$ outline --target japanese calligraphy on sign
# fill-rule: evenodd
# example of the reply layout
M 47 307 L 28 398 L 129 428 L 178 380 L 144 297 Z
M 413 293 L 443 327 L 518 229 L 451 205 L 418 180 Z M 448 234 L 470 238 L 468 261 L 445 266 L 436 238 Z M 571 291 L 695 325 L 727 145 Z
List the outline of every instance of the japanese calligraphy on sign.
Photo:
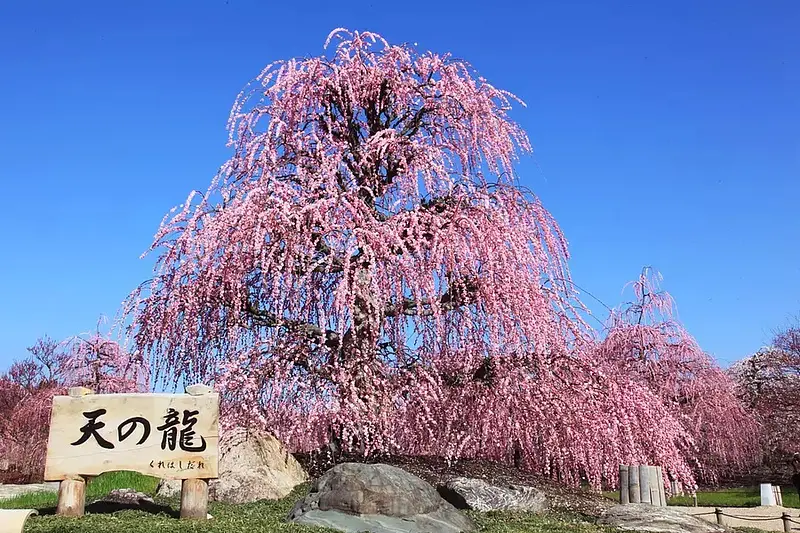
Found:
M 210 393 L 199 395 L 148 394 L 119 394 L 54 397 L 44 479 L 50 481 L 62 480 L 75 475 L 97 475 L 106 471 L 127 470 L 164 478 L 182 479 L 199 478 L 216 478 L 218 471 L 218 422 L 219 398 L 217 394 Z

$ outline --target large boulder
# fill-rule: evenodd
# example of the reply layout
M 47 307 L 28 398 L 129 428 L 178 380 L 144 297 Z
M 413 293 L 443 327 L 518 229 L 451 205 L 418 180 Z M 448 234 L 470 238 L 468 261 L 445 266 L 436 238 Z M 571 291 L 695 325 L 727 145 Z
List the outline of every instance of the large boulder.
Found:
M 470 532 L 476 529 L 471 520 L 443 499 L 432 486 L 423 480 L 399 468 L 382 464 L 343 463 L 332 468 L 314 482 L 309 494 L 295 505 L 287 519 L 299 523 L 333 528 L 352 533 L 368 532 L 373 533 L 412 533 L 435 532 L 447 533 Z
M 307 474 L 296 460 L 276 438 L 264 433 L 238 429 L 222 434 L 220 441 L 219 478 L 209 482 L 209 500 L 235 504 L 246 503 L 264 499 L 279 499 L 285 497 L 298 485 L 308 480 Z M 162 480 L 157 489 L 157 495 L 168 497 L 180 495 L 181 480 Z
M 725 527 L 698 518 L 678 509 L 639 503 L 635 504 L 616 505 L 605 511 L 598 521 L 600 524 L 612 526 L 624 530 L 658 533 L 722 533 L 728 531 Z
M 542 512 L 547 507 L 547 500 L 543 492 L 535 488 L 527 486 L 511 485 L 500 486 L 491 484 L 482 480 L 463 477 L 455 477 L 438 486 L 437 490 L 442 497 L 459 509 L 469 509 L 484 512 L 505 510 L 531 512 Z

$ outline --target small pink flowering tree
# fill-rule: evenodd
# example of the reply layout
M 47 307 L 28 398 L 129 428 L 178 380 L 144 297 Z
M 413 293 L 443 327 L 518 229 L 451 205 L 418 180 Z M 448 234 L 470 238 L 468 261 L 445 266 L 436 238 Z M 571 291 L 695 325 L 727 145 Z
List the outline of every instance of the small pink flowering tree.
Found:
M 69 338 L 61 344 L 63 351 L 60 356 L 61 364 L 59 369 L 61 381 L 67 386 L 84 386 L 98 393 L 145 392 L 149 390 L 150 374 L 149 363 L 137 352 L 129 352 L 117 341 L 100 333 L 100 321 L 98 323 L 96 331 Z
M 737 396 L 735 383 L 714 361 L 673 317 L 673 301 L 669 294 L 659 290 L 658 281 L 661 276 L 645 267 L 638 280 L 632 283 L 635 300 L 612 313 L 610 326 L 604 339 L 597 347 L 597 357 L 610 362 L 621 372 L 641 383 L 646 383 L 663 405 L 684 429 L 689 438 L 681 441 L 680 451 L 699 479 L 710 482 L 716 481 L 722 475 L 752 463 L 758 452 L 758 446 L 754 437 L 758 432 L 758 426 Z
M 29 481 L 42 479 L 53 396 L 66 394 L 70 386 L 86 386 L 98 393 L 141 392 L 148 390 L 149 367 L 142 358 L 128 353 L 115 341 L 100 334 L 99 330 L 93 334 L 72 338 L 60 343 L 46 337 L 39 339 L 29 350 L 29 358 L 13 363 L 5 375 L 0 376 L 0 457 L 8 461 L 16 478 L 10 478 L 6 481 Z
M 335 30 L 328 39 L 336 43 L 329 55 L 270 64 L 236 100 L 228 125 L 234 153 L 203 194 L 194 193 L 162 223 L 151 249 L 160 251 L 154 278 L 132 294 L 124 310 L 131 319 L 133 340 L 142 353 L 155 356 L 155 369 L 163 380 L 215 381 L 224 399 L 227 424 L 261 423 L 296 450 L 311 450 L 334 438 L 365 453 L 378 451 L 508 460 L 573 483 L 584 476 L 597 487 L 603 479 L 614 481 L 619 463 L 658 457 L 679 476 L 691 483 L 691 472 L 677 448 L 685 430 L 664 409 L 654 408 L 650 389 L 596 361 L 566 267 L 567 245 L 555 221 L 536 198 L 518 188 L 513 164 L 519 152 L 531 150 L 527 136 L 507 115 L 516 98 L 479 77 L 464 61 L 389 44 L 376 34 Z M 635 401 L 624 408 L 622 398 L 632 394 Z

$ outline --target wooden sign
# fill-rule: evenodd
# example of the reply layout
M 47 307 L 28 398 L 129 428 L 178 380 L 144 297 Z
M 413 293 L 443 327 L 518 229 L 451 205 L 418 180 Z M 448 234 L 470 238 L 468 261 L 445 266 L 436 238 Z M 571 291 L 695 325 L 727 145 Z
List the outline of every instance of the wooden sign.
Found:
M 163 478 L 178 479 L 201 478 L 216 478 L 218 471 L 218 426 L 219 398 L 216 393 L 198 396 L 165 394 L 105 394 L 77 397 L 55 396 L 53 402 L 44 479 L 50 481 L 62 480 L 74 475 L 96 475 L 110 471 L 128 470 Z
M 207 500 L 207 480 L 218 477 L 219 396 L 204 384 L 187 387 L 187 394 L 93 394 L 85 388 L 70 389 L 70 396 L 55 396 L 53 401 L 44 478 L 49 481 L 61 481 L 58 514 L 78 516 L 83 514 L 84 479 L 105 472 L 127 470 L 161 478 L 185 480 L 182 499 Z M 200 501 L 200 509 L 191 512 L 193 518 L 206 518 L 205 502 Z M 189 516 L 184 511 L 182 502 L 182 516 Z

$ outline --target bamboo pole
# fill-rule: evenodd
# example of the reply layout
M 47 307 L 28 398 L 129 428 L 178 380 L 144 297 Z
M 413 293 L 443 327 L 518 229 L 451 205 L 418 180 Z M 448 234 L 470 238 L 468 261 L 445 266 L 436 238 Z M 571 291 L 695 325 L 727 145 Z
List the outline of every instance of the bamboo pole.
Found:
M 783 506 L 781 488 L 779 485 L 773 485 L 772 488 L 773 492 L 773 496 L 775 500 L 777 506 Z
M 650 467 L 647 465 L 639 465 L 640 499 L 641 503 L 646 503 L 651 504 L 652 502 L 651 498 L 650 483 Z
M 651 501 L 652 505 L 657 506 L 661 506 L 659 485 L 660 481 L 657 474 L 658 470 L 656 466 L 648 466 L 649 486 Z
M 629 468 L 629 499 L 630 503 L 640 503 L 641 501 L 640 485 L 639 472 L 639 467 L 636 465 L 631 465 Z
M 663 472 L 663 467 L 659 466 L 658 465 L 657 470 L 658 471 L 657 475 L 659 482 L 659 491 L 661 506 L 667 506 L 667 500 Z
M 626 504 L 630 503 L 629 486 L 629 469 L 628 465 L 620 465 L 619 470 L 620 499 L 620 504 Z

